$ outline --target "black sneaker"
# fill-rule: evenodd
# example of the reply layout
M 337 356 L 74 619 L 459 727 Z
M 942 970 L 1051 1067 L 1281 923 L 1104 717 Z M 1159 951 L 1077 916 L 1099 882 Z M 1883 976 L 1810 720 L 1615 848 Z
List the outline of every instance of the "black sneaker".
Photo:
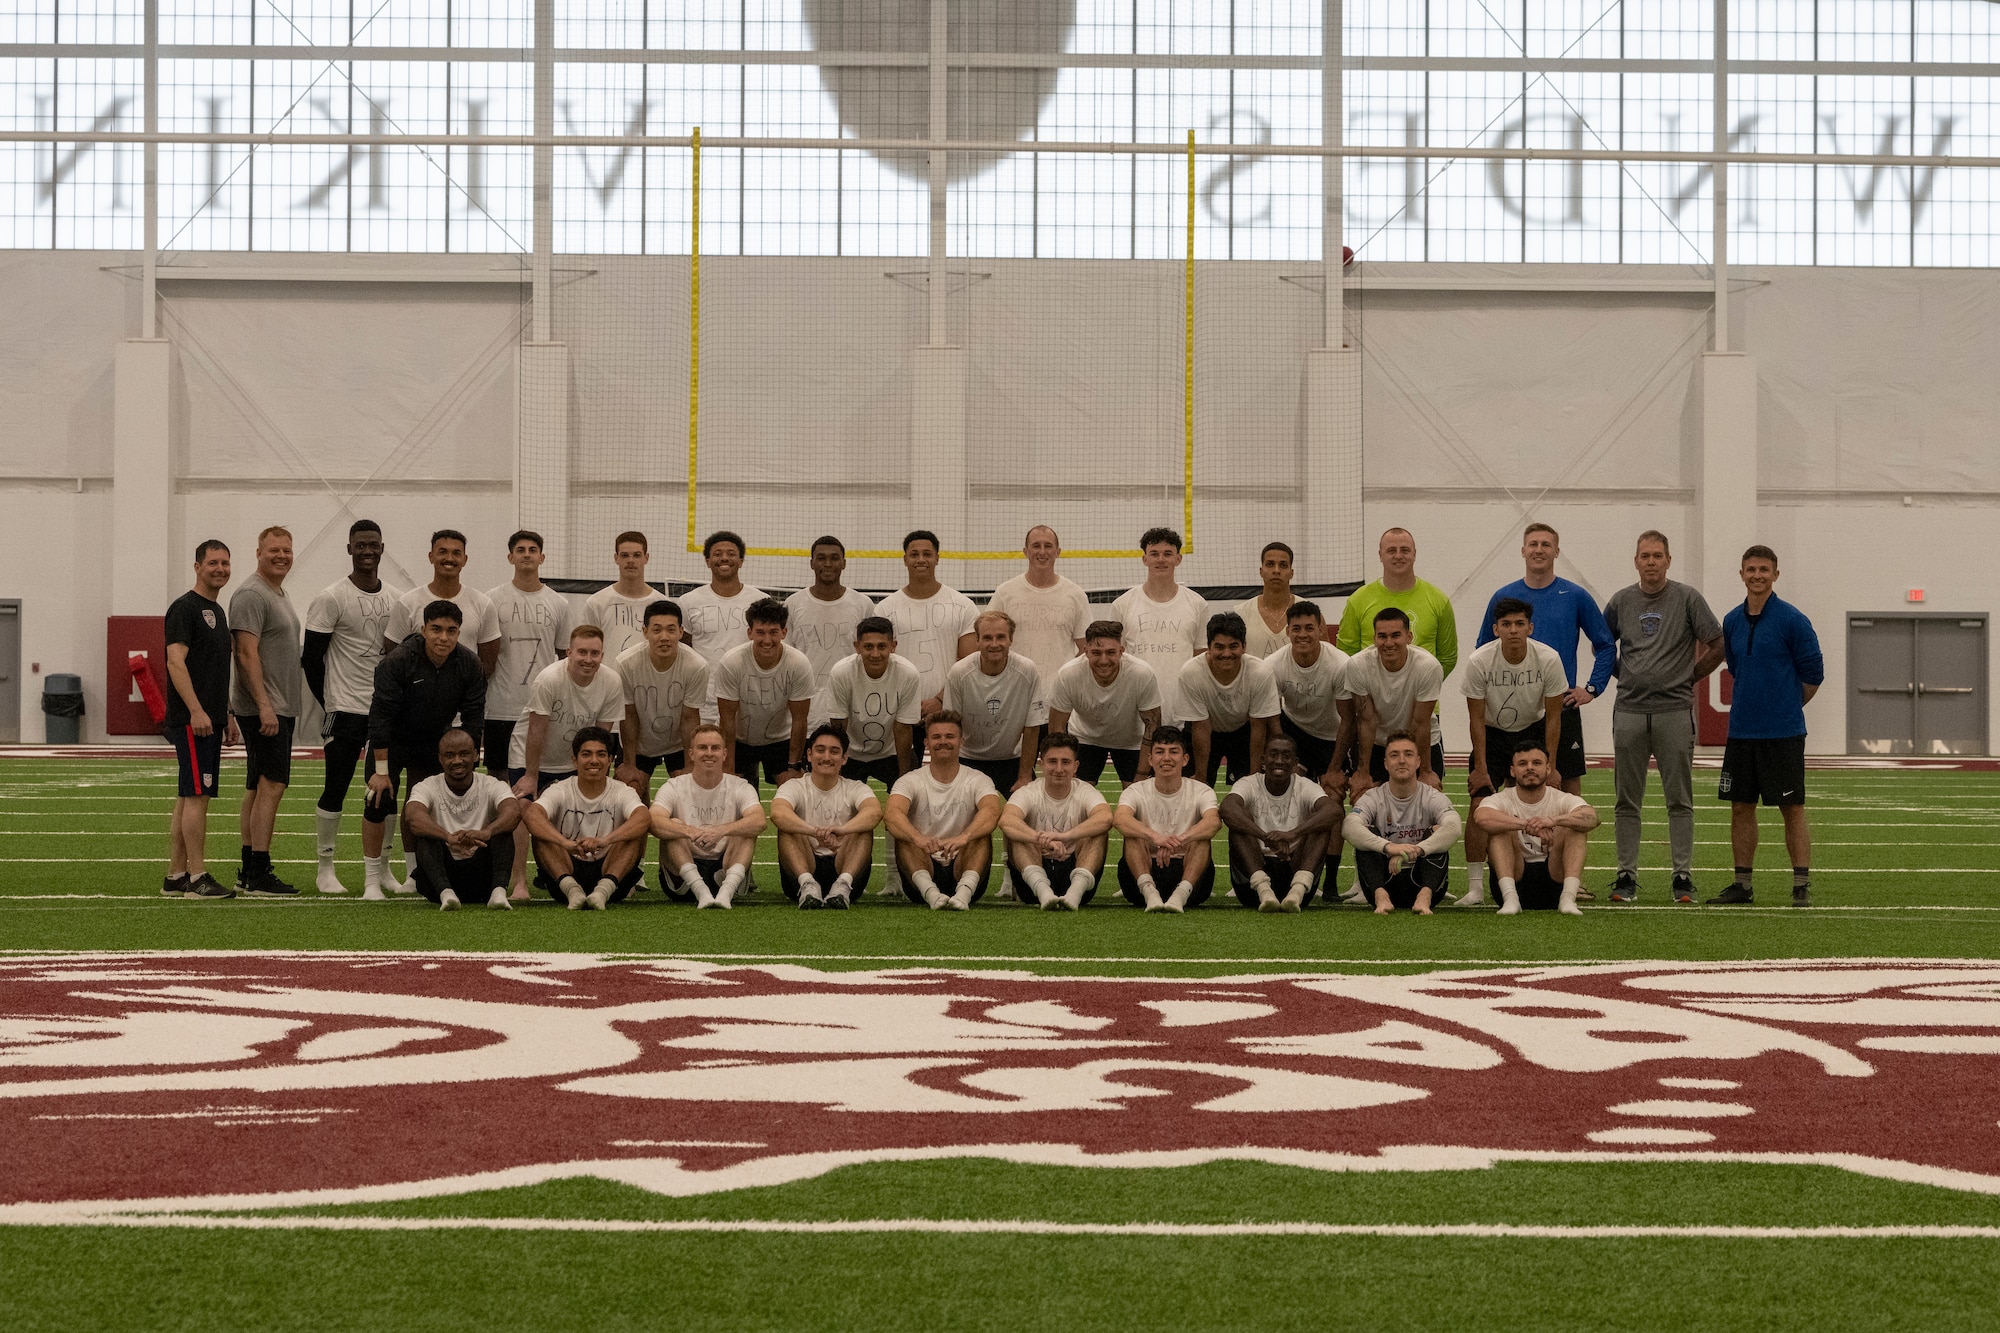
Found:
M 168 876 L 163 879 L 162 895 L 166 897 L 183 897 L 187 895 L 190 885 L 190 877 L 183 874 L 178 876 Z
M 297 888 L 279 879 L 273 871 L 266 870 L 255 876 L 244 885 L 242 890 L 246 896 L 265 898 L 296 898 L 299 892 Z
M 236 892 L 223 886 L 209 874 L 205 872 L 189 881 L 182 898 L 190 900 L 227 900 L 236 897 Z
M 1708 905 L 1746 905 L 1754 902 L 1753 890 L 1747 885 L 1733 883 L 1718 894 L 1706 900 Z
M 1614 903 L 1628 903 L 1636 901 L 1639 893 L 1639 885 L 1635 875 L 1620 873 L 1617 878 L 1610 892 L 1610 901 Z
M 821 897 L 801 892 L 796 906 L 801 910 L 822 910 L 826 904 Z
M 1809 890 L 1809 884 L 1796 884 L 1792 890 L 1792 907 L 1811 907 L 1811 896 Z
M 828 910 L 848 910 L 850 906 L 848 894 L 835 891 L 826 894 L 822 906 Z
M 1673 901 L 1679 904 L 1693 904 L 1696 900 L 1696 890 L 1690 876 L 1684 875 L 1673 876 L 1671 892 Z

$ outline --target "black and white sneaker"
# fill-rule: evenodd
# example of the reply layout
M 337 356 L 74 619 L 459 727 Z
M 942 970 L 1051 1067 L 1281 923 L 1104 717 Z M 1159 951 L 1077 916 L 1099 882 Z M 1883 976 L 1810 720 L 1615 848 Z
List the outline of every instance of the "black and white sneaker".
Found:
M 181 896 L 188 900 L 223 900 L 232 899 L 237 896 L 235 891 L 225 887 L 209 874 L 205 872 L 190 880 L 185 891 Z
M 183 874 L 176 876 L 168 876 L 163 879 L 162 895 L 169 898 L 183 897 L 187 895 L 191 882 L 190 876 Z
M 297 888 L 279 879 L 274 872 L 266 870 L 260 873 L 243 885 L 242 891 L 246 896 L 264 898 L 297 898 L 299 893 Z
M 1706 901 L 1708 905 L 1748 905 L 1754 903 L 1754 894 L 1750 886 L 1733 882 L 1731 885 Z
M 1792 890 L 1792 907 L 1811 907 L 1811 898 L 1809 884 L 1795 884 Z
M 1672 881 L 1672 900 L 1678 904 L 1693 904 L 1696 900 L 1696 889 L 1689 875 L 1675 875 Z
M 1612 903 L 1629 903 L 1637 900 L 1639 892 L 1639 885 L 1635 875 L 1621 873 L 1617 877 L 1609 896 Z

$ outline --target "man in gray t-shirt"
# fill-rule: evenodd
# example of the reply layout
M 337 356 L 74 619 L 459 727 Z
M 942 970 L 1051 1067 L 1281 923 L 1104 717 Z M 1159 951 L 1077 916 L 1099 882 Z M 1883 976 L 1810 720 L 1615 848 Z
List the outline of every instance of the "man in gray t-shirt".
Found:
M 269 851 L 277 811 L 289 778 L 294 729 L 304 692 L 301 658 L 302 635 L 299 617 L 282 585 L 293 564 L 292 538 L 285 529 L 272 526 L 259 535 L 256 571 L 233 596 L 227 615 L 235 646 L 236 666 L 230 704 L 242 734 L 247 754 L 246 792 L 241 813 L 242 865 L 238 887 L 254 896 L 293 896 L 297 890 L 274 875 Z
M 1693 693 L 1696 683 L 1722 661 L 1722 630 L 1710 607 L 1695 588 L 1667 579 L 1671 558 L 1666 536 L 1650 530 L 1638 538 L 1635 562 L 1640 581 L 1615 593 L 1605 607 L 1605 619 L 1618 645 L 1617 687 L 1613 713 L 1616 786 L 1617 878 L 1610 895 L 1613 902 L 1634 902 L 1638 893 L 1637 869 L 1642 829 L 1641 813 L 1649 759 L 1657 761 L 1667 808 L 1673 873 L 1671 894 L 1675 902 L 1692 903 L 1696 897 L 1691 875 L 1694 826 L 1692 763 L 1694 742 Z

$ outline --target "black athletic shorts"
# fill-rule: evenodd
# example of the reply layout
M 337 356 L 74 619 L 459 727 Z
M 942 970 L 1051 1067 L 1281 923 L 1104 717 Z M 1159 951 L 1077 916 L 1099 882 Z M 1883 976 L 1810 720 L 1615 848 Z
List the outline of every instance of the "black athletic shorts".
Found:
M 1387 889 L 1392 906 L 1400 910 L 1412 910 L 1421 889 L 1431 889 L 1431 906 L 1441 906 L 1449 870 L 1450 855 L 1448 851 L 1421 856 L 1392 876 L 1389 872 L 1389 858 L 1385 853 L 1368 851 L 1357 847 L 1354 852 L 1358 882 L 1372 905 L 1376 891 Z
M 506 772 L 510 758 L 511 739 L 517 723 L 513 720 L 500 720 L 487 718 L 483 727 L 482 753 L 486 770 L 490 776 L 500 777 Z
M 1250 774 L 1251 736 L 1251 723 L 1247 721 L 1241 726 L 1228 732 L 1211 728 L 1205 773 L 1202 780 L 1212 788 L 1216 786 L 1217 775 L 1224 760 L 1228 762 L 1231 783 L 1241 781 Z
M 1558 744 L 1558 754 L 1554 757 L 1557 774 L 1564 780 L 1580 780 L 1587 771 L 1587 756 L 1584 745 L 1580 708 L 1567 704 L 1562 708 Z
M 789 768 L 789 739 L 756 745 L 740 739 L 735 743 L 735 773 L 755 786 L 758 782 L 758 773 L 760 764 L 767 780 L 775 786 L 781 781 L 780 775 Z
M 961 756 L 961 764 L 987 776 L 1003 799 L 1010 795 L 1019 776 L 1020 758 L 1016 756 L 999 759 L 977 759 Z
M 633 758 L 633 764 L 650 777 L 664 764 L 669 777 L 686 768 L 686 756 L 684 750 L 657 756 L 638 755 Z
M 1232 862 L 1230 867 L 1231 889 L 1240 904 L 1247 908 L 1256 909 L 1260 900 L 1251 881 L 1251 872 L 1245 867 L 1240 867 Z M 1268 857 L 1263 865 L 1273 891 L 1282 899 L 1289 893 L 1295 870 L 1288 862 Z M 1313 884 L 1304 895 L 1303 904 L 1309 906 L 1321 889 L 1328 863 L 1338 864 L 1329 856 L 1315 873 Z
M 391 816 L 400 814 L 401 804 L 398 797 L 426 778 L 443 772 L 437 758 L 437 744 L 433 742 L 414 751 L 406 752 L 391 748 L 386 772 L 390 785 L 380 800 L 374 799 L 372 791 L 363 801 L 363 818 L 366 823 L 384 824 Z
M 1545 740 L 1545 729 L 1541 724 L 1515 731 L 1508 731 L 1488 726 L 1485 730 L 1486 773 L 1496 793 L 1510 784 L 1511 778 L 1511 764 L 1514 753 L 1522 744 L 1531 741 L 1540 746 Z M 1468 755 L 1468 773 L 1472 767 L 1472 758 Z
M 1097 785 L 1108 760 L 1123 784 L 1129 785 L 1136 780 L 1140 755 L 1139 749 L 1115 749 L 1079 742 L 1077 749 L 1077 779 L 1091 786 Z
M 1163 899 L 1170 896 L 1178 887 L 1184 877 L 1184 861 L 1175 860 L 1163 866 L 1154 865 L 1150 871 L 1157 890 Z M 1117 877 L 1121 893 L 1131 905 L 1144 908 L 1145 902 L 1135 875 L 1121 857 L 1117 869 Z M 1215 878 L 1215 867 L 1211 860 L 1193 884 L 1193 890 L 1186 907 L 1198 907 L 1205 903 L 1212 894 Z
M 1517 895 L 1523 910 L 1558 910 L 1562 884 L 1550 874 L 1547 860 L 1526 862 L 1516 882 Z
M 278 731 L 275 735 L 265 736 L 260 733 L 260 720 L 256 714 L 236 715 L 246 752 L 246 790 L 255 790 L 264 778 L 280 786 L 288 786 L 290 781 L 291 753 L 295 728 L 295 718 L 277 716 Z
M 816 853 L 812 874 L 823 894 L 831 890 L 840 873 L 835 858 L 831 853 Z M 800 897 L 800 883 L 780 864 L 780 887 L 786 898 L 796 903 Z M 866 864 L 852 883 L 852 897 L 860 897 L 865 890 L 872 875 L 872 864 Z
M 897 757 L 892 754 L 877 759 L 867 760 L 847 759 L 843 765 L 842 776 L 847 779 L 866 782 L 872 779 L 882 785 L 886 791 L 892 789 L 901 775 L 900 763 Z
M 1388 778 L 1385 762 L 1385 746 L 1377 744 L 1372 747 L 1369 762 L 1369 773 L 1377 784 L 1386 782 Z M 1444 754 L 1441 741 L 1434 740 L 1431 747 L 1430 769 L 1442 777 L 1445 772 Z
M 1784 807 L 1805 804 L 1806 797 L 1804 753 L 1805 737 L 1773 739 L 1729 739 L 1726 744 L 1718 786 L 1718 799 L 1726 802 Z
M 1293 741 L 1297 750 L 1300 766 L 1306 776 L 1316 783 L 1322 779 L 1332 764 L 1335 741 L 1309 734 L 1286 715 L 1281 714 L 1279 721 L 1282 732 Z
M 163 727 L 162 734 L 173 746 L 178 763 L 179 777 L 178 796 L 213 798 L 217 794 L 223 734 L 221 729 L 212 728 L 208 736 L 197 736 L 190 725 L 184 724 L 177 727 Z

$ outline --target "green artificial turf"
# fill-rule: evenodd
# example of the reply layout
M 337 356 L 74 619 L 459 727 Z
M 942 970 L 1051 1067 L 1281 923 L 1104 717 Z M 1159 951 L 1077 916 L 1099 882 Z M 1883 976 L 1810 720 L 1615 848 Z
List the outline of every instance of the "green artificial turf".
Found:
M 2000 1242 L 1964 1239 L 1543 1239 L 680 1233 L 251 1231 L 88 1228 L 0 1228 L 0 1320 L 8 1330 L 48 1328 L 1049 1328 L 1990 1329 L 2000 1318 Z M 567 912 L 542 901 L 508 914 L 323 897 L 311 891 L 316 763 L 300 762 L 273 851 L 281 873 L 308 890 L 298 902 L 181 903 L 158 896 L 173 770 L 163 761 L 0 760 L 0 949 L 258 949 L 573 951 L 793 959 L 835 969 L 932 962 L 1068 973 L 1181 975 L 1659 958 L 2000 957 L 2000 773 L 1861 770 L 1811 774 L 1816 908 L 1793 911 L 1775 815 L 1766 815 L 1757 909 L 1675 908 L 1666 901 L 1665 819 L 1653 790 L 1638 908 L 1603 903 L 1612 860 L 1609 773 L 1593 770 L 1585 792 L 1606 815 L 1587 881 L 1601 896 L 1581 920 L 1446 909 L 1430 920 L 1338 908 L 1262 917 L 1218 892 L 1214 906 L 1173 919 L 1127 908 L 1108 879 L 1092 908 L 1073 916 L 987 901 L 969 914 L 934 913 L 872 895 L 849 913 L 798 913 L 779 896 L 769 836 L 759 846 L 760 894 L 727 914 L 665 905 L 655 891 L 605 914 Z M 1506 1163 L 1486 1171 L 1342 1174 L 1235 1161 L 1163 1170 L 1062 1168 L 955 1159 L 849 1167 L 794 1184 L 674 1199 L 599 1180 L 316 1212 L 402 1218 L 465 1217 L 667 1220 L 974 1218 L 1085 1222 L 1650 1225 L 2000 1225 L 2000 1199 L 1815 1168 L 1716 1163 Z M 1696 880 L 1711 892 L 1728 879 L 1727 812 L 1699 770 Z M 211 865 L 227 880 L 237 857 L 233 798 L 212 816 Z M 358 888 L 359 819 L 350 812 L 342 842 L 342 873 Z

